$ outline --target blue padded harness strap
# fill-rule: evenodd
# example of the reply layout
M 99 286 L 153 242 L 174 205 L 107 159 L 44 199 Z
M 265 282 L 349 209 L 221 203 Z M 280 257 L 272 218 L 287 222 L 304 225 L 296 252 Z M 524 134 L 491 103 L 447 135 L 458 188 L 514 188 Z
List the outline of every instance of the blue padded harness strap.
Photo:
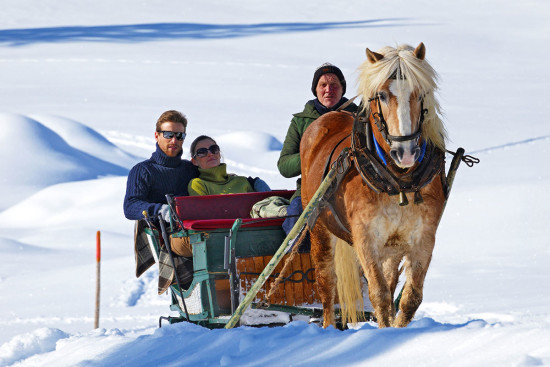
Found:
M 373 140 L 375 147 L 375 149 L 380 159 L 383 161 L 384 165 L 388 166 L 386 160 L 384 156 L 384 153 L 378 143 L 374 135 L 374 132 L 372 132 Z
M 427 144 L 425 139 L 423 142 L 423 144 L 421 149 L 421 153 L 417 159 L 418 162 L 422 162 L 423 159 L 426 151 L 426 148 Z

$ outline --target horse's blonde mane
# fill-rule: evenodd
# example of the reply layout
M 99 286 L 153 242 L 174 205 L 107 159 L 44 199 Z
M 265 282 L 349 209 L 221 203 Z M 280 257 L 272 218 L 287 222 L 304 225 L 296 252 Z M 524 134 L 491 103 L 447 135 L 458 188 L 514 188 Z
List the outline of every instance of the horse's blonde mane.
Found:
M 407 83 L 409 88 L 417 91 L 424 96 L 424 107 L 427 111 L 422 129 L 422 136 L 440 149 L 444 149 L 447 136 L 441 116 L 441 110 L 435 95 L 437 88 L 438 75 L 427 61 L 417 58 L 414 53 L 414 48 L 408 45 L 400 45 L 396 48 L 387 46 L 377 51 L 383 58 L 373 64 L 367 59 L 359 68 L 359 81 L 358 94 L 362 96 L 364 110 L 368 113 L 369 106 L 368 99 L 374 97 L 383 84 L 396 72 L 401 74 L 405 79 L 396 78 L 398 82 Z

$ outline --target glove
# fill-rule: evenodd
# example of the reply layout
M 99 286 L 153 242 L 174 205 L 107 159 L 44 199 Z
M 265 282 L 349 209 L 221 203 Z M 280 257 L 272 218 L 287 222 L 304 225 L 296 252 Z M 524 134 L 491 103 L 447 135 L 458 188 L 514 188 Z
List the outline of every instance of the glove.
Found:
M 170 222 L 170 208 L 167 204 L 163 204 L 160 209 L 159 212 L 161 215 L 164 221 L 169 222 Z
M 266 182 L 265 182 L 259 178 L 255 178 L 253 188 L 255 192 L 263 192 L 272 191 Z

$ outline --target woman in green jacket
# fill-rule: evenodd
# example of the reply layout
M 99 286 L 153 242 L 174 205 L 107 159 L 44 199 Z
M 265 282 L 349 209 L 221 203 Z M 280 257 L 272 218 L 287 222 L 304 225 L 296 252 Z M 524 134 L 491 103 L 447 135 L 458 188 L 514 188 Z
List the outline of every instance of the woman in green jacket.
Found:
M 271 191 L 268 185 L 262 180 L 258 178 L 245 177 L 227 173 L 226 164 L 221 162 L 221 156 L 220 149 L 216 142 L 209 136 L 201 135 L 192 142 L 191 147 L 191 158 L 192 163 L 198 166 L 199 173 L 199 177 L 190 181 L 188 187 L 189 195 L 193 196 L 202 195 L 209 195 L 266 191 Z
M 289 178 L 301 175 L 300 144 L 302 136 L 309 125 L 319 117 L 328 112 L 336 110 L 349 100 L 343 96 L 346 91 L 346 81 L 340 69 L 334 65 L 329 63 L 325 63 L 315 70 L 312 82 L 311 90 L 316 98 L 307 102 L 302 112 L 294 114 L 283 145 L 277 165 L 280 172 L 283 176 Z M 287 235 L 294 225 L 302 211 L 301 194 L 301 178 L 297 179 L 297 190 L 291 199 L 291 203 L 287 210 L 289 216 L 282 225 Z M 343 110 L 351 112 L 357 111 L 358 106 L 352 103 Z

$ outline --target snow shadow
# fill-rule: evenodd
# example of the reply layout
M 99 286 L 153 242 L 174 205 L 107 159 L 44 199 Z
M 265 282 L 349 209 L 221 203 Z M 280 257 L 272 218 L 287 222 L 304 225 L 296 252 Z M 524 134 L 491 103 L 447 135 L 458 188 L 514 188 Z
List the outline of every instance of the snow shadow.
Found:
M 473 320 L 463 324 L 443 324 L 427 318 L 412 322 L 409 327 L 401 329 L 390 328 L 379 329 L 368 324 L 357 330 L 340 331 L 330 327 L 326 330 L 299 320 L 282 327 L 268 328 L 239 327 L 229 330 L 209 330 L 194 324 L 184 323 L 164 326 L 150 335 L 143 335 L 132 341 L 115 347 L 102 354 L 100 358 L 78 365 L 87 367 L 120 365 L 143 366 L 162 366 L 166 365 L 189 366 L 343 366 L 363 364 L 369 365 L 369 361 L 392 351 L 424 335 L 451 332 L 458 329 L 478 329 L 486 327 L 487 323 L 482 320 Z
M 83 26 L 69 26 L 40 28 L 10 29 L 0 30 L 0 44 L 6 44 L 10 46 L 21 46 L 39 43 L 84 42 L 140 42 L 183 39 L 217 39 L 243 37 L 281 33 L 318 31 L 320 30 L 402 26 L 409 25 L 406 18 L 386 18 L 369 20 L 341 22 L 315 22 L 240 24 L 174 23 L 160 23 L 125 25 Z

